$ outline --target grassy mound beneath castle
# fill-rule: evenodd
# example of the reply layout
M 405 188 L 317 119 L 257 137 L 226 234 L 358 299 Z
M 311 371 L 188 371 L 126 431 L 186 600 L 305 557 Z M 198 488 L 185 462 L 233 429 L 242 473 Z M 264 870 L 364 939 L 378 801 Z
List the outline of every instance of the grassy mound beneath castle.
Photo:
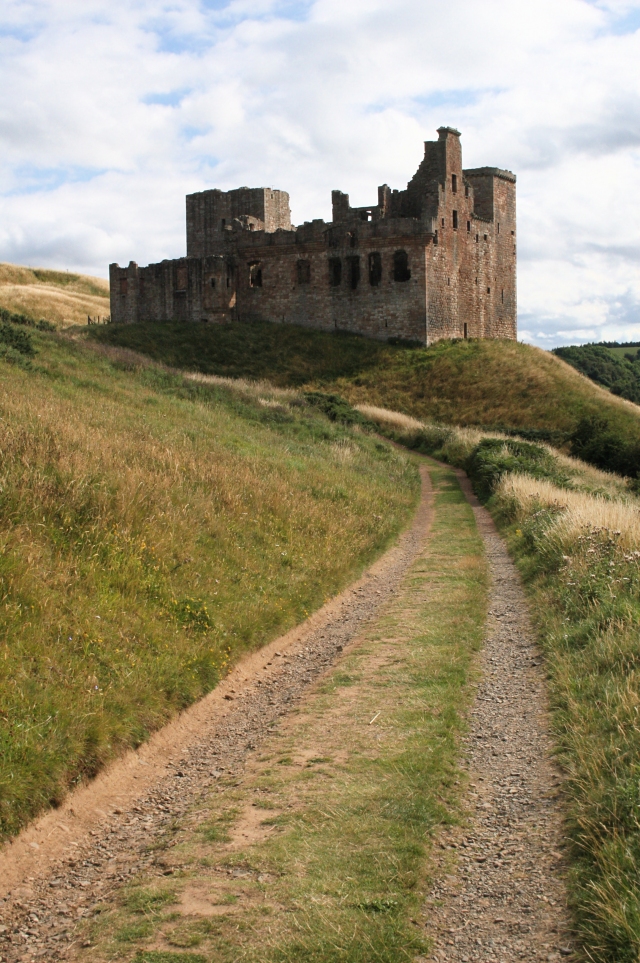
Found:
M 103 343 L 128 347 L 176 367 L 231 377 L 267 378 L 279 386 L 303 386 L 339 394 L 354 404 L 371 404 L 417 417 L 451 424 L 515 430 L 563 445 L 584 420 L 605 419 L 610 430 L 630 442 L 640 442 L 640 408 L 601 389 L 556 356 L 525 344 L 503 341 L 469 341 L 443 342 L 427 348 L 379 343 L 356 336 L 318 332 L 290 325 L 256 324 L 234 324 L 225 326 L 146 323 L 133 325 L 114 325 L 91 329 L 91 335 Z
M 33 269 L 0 262 L 0 307 L 14 314 L 25 315 L 35 321 L 43 318 L 61 328 L 73 324 L 86 324 L 88 316 L 104 318 L 110 314 L 109 289 L 108 282 L 102 279 L 68 272 L 36 268 Z
M 111 758 L 142 741 L 177 711 L 212 689 L 242 652 L 256 649 L 301 620 L 352 579 L 387 546 L 409 518 L 418 495 L 418 474 L 410 459 L 361 429 L 333 420 L 295 394 L 265 385 L 230 386 L 188 379 L 117 349 L 88 346 L 31 327 L 6 323 L 0 327 L 0 489 L 0 837 L 13 834 L 42 808 L 59 800 L 71 785 L 97 772 Z

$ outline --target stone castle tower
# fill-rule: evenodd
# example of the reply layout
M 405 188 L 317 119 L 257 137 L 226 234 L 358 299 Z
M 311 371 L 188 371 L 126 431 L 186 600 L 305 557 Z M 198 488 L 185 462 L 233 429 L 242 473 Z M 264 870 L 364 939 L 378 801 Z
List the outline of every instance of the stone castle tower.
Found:
M 168 320 L 218 323 L 260 320 L 355 332 L 379 339 L 397 338 L 429 344 L 444 338 L 517 338 L 515 174 L 493 167 L 462 170 L 460 132 L 443 126 L 436 142 L 426 142 L 424 158 L 405 191 L 379 186 L 377 204 L 361 208 L 350 207 L 348 194 L 333 191 L 333 221 L 315 220 L 294 228 L 291 224 L 288 193 L 267 188 L 241 188 L 229 191 L 209 190 L 187 196 L 187 256 L 142 268 L 132 262 L 125 268 L 110 264 L 112 321 Z

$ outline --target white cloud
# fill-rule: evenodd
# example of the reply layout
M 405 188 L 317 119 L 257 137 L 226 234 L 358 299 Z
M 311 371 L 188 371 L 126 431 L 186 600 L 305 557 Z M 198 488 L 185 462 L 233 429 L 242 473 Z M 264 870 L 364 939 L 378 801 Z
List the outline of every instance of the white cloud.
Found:
M 518 173 L 521 332 L 528 339 L 544 345 L 594 337 L 612 329 L 638 337 L 639 312 L 640 132 L 640 0 L 448 0 L 306 0 L 153 0 L 5 0 L 0 17 L 0 259 L 105 272 L 109 261 L 156 260 L 184 252 L 184 193 L 210 186 L 269 185 L 289 190 L 296 221 L 330 215 L 330 189 L 340 187 L 360 205 L 371 201 L 380 182 L 402 188 L 421 160 L 422 145 L 442 122 L 462 129 L 465 166 L 498 165 Z

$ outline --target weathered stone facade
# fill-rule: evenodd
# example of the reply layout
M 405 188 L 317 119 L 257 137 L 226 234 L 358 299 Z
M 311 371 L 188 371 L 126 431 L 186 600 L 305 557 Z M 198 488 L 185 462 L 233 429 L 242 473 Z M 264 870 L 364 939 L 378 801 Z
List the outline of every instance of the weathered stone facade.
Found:
M 515 175 L 496 168 L 463 169 L 459 131 L 440 127 L 438 141 L 425 143 L 425 158 L 404 192 L 380 186 L 377 206 L 350 208 L 348 195 L 333 191 L 333 221 L 314 220 L 296 228 L 291 225 L 288 193 L 267 189 L 210 190 L 187 196 L 187 257 L 141 268 L 132 261 L 127 268 L 110 265 L 112 321 L 167 320 L 218 322 L 263 320 L 356 332 L 380 339 L 398 338 L 429 343 L 445 338 L 516 338 L 516 232 Z

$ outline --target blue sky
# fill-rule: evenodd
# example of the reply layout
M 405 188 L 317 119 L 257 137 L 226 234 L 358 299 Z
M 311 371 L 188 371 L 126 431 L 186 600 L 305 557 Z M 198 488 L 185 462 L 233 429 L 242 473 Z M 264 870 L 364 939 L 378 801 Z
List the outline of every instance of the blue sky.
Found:
M 0 260 L 76 270 L 106 276 L 110 261 L 147 263 L 184 254 L 184 194 L 209 187 L 270 186 L 290 191 L 294 222 L 330 216 L 330 192 L 335 187 L 350 193 L 354 205 L 374 202 L 378 183 L 403 188 L 421 160 L 423 140 L 435 138 L 438 125 L 461 129 L 465 167 L 489 165 L 512 169 L 518 176 L 519 290 L 520 337 L 544 347 L 602 339 L 640 339 L 640 0 L 437 0 L 108 0 L 4 0 L 0 15 Z

